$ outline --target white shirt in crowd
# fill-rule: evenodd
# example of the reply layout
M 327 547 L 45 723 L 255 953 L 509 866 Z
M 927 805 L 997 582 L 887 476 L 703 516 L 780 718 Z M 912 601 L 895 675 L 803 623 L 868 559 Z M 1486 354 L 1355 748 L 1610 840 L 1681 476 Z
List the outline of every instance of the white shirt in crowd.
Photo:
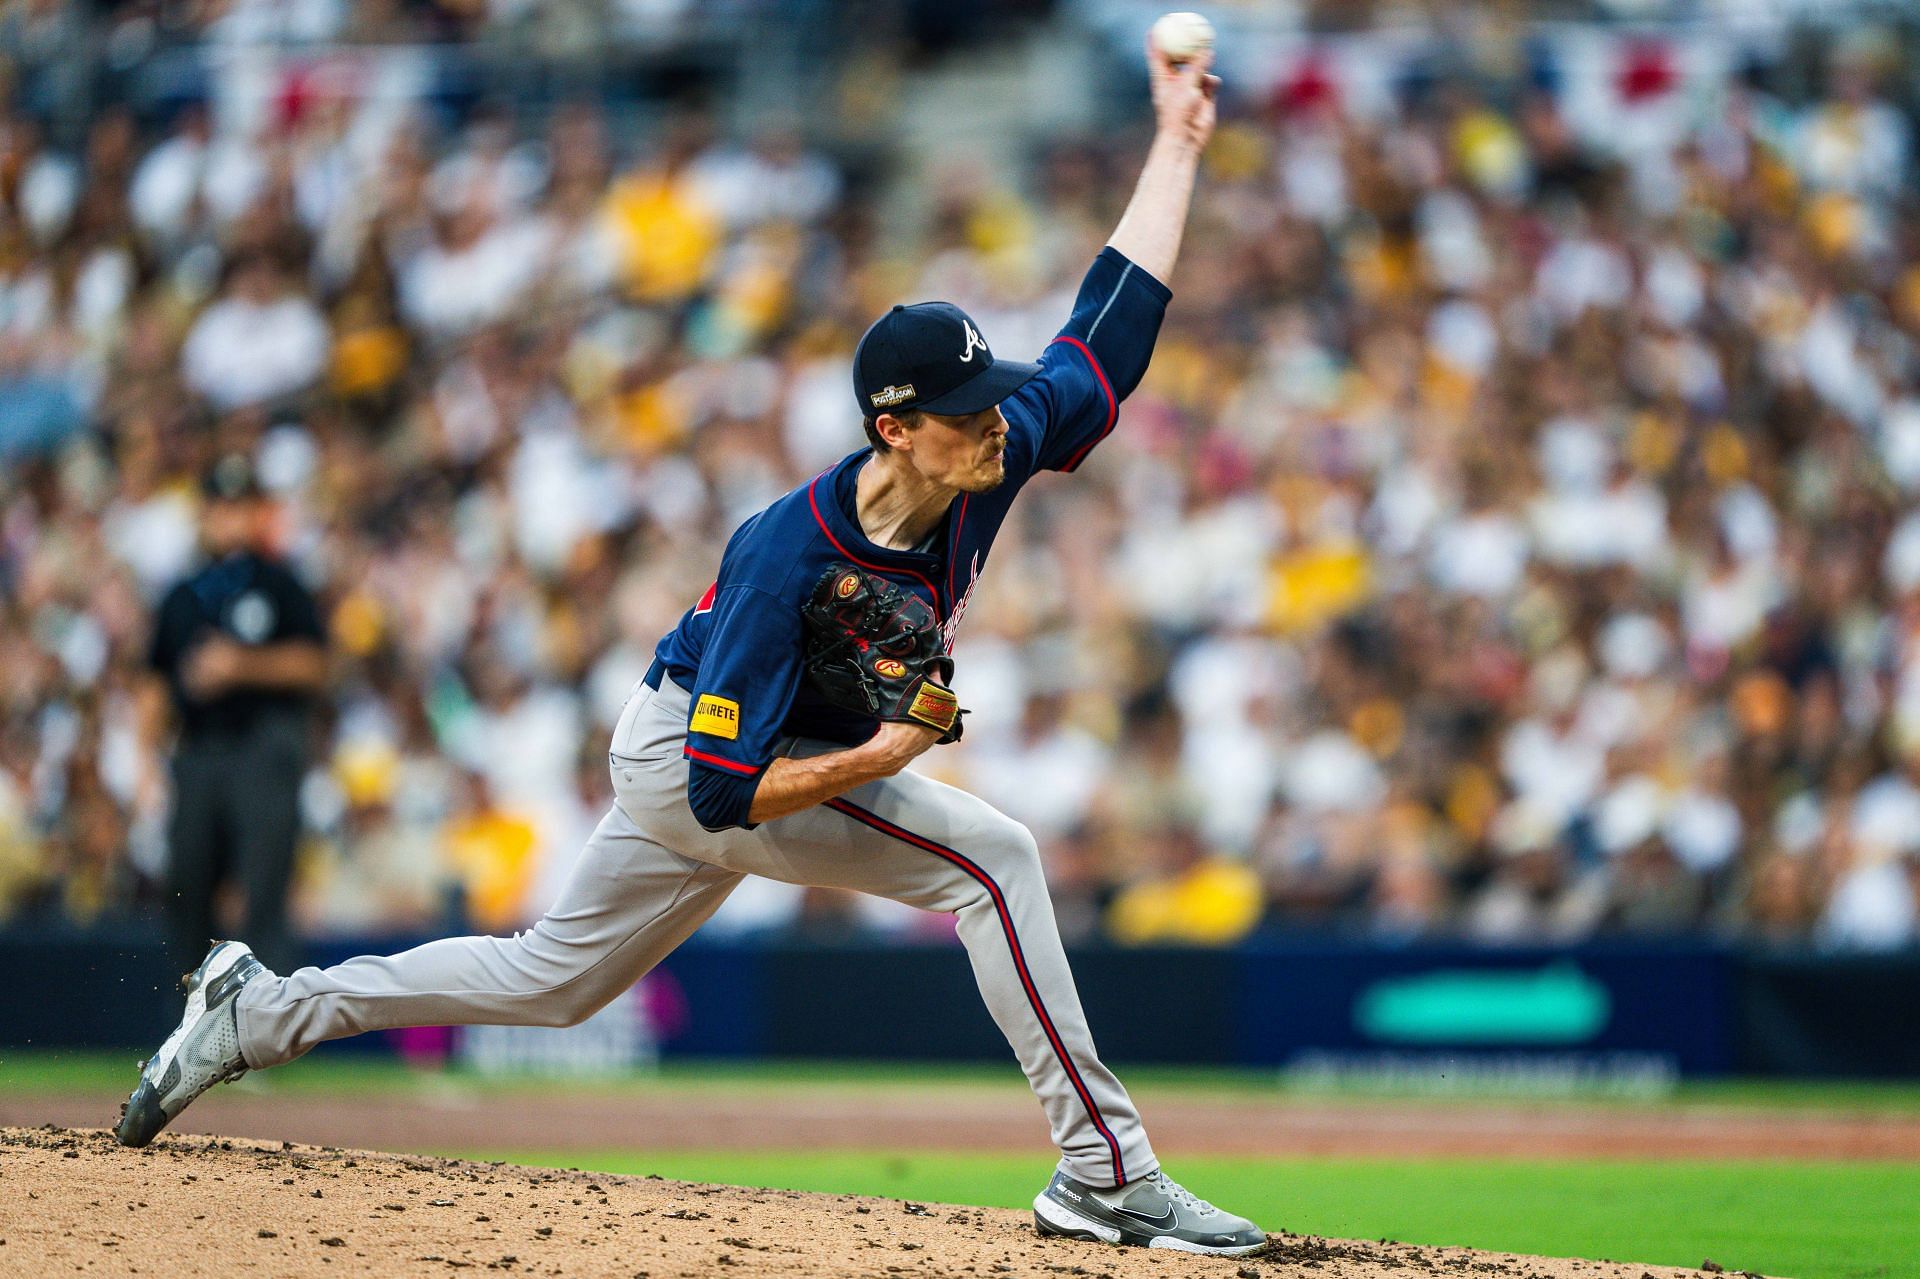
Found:
M 222 411 L 272 400 L 305 388 L 321 375 L 331 340 L 325 320 L 311 301 L 299 295 L 286 295 L 262 304 L 231 296 L 211 306 L 198 318 L 187 338 L 182 353 L 183 374 L 187 383 Z

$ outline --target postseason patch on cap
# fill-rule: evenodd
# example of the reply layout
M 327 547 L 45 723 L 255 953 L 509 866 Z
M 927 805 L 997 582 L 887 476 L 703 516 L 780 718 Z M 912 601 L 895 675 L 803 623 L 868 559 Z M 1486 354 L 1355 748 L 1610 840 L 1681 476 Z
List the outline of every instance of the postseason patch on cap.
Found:
M 868 397 L 875 408 L 886 408 L 896 406 L 916 397 L 915 387 L 910 383 L 902 385 L 889 385 Z

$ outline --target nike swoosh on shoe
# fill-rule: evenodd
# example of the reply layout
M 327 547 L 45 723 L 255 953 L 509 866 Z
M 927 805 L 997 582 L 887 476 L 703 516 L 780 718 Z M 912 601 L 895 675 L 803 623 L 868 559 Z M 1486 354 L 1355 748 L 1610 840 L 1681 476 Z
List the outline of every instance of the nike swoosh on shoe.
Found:
M 1158 1228 L 1171 1229 L 1177 1225 L 1178 1217 L 1176 1209 L 1170 1205 L 1166 1212 L 1158 1216 L 1150 1216 L 1139 1211 L 1124 1207 L 1115 1207 L 1112 1211 Z

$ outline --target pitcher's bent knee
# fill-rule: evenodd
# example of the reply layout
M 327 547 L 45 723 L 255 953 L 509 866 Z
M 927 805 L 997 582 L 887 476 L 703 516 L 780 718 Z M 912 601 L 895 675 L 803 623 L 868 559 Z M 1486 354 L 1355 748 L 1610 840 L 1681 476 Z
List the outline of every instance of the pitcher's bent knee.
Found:
M 586 1021 L 620 994 L 624 987 L 610 990 L 581 978 L 577 978 L 537 997 L 536 1007 L 539 1018 L 536 1024 L 555 1027 L 571 1027 Z
M 968 841 L 967 854 L 1005 888 L 1030 884 L 1044 886 L 1044 878 L 1037 841 L 1025 825 L 1011 818 L 996 814 L 997 820 L 983 825 L 974 838 Z
M 515 935 L 507 945 L 512 948 L 509 962 L 524 985 L 520 999 L 523 1024 L 565 1028 L 582 1023 L 632 985 L 634 981 L 600 966 L 600 956 L 557 941 L 541 922 L 531 929 Z

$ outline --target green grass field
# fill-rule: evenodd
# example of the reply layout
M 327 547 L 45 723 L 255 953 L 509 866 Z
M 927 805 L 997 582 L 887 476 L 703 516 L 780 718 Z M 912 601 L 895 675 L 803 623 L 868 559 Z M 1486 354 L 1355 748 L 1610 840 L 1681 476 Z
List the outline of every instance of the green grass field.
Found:
M 1298 1232 L 1690 1266 L 1710 1257 L 1728 1267 L 1807 1279 L 1920 1279 L 1920 1163 L 1739 1161 L 1260 1159 L 1183 1157 L 1172 1171 L 1197 1192 L 1267 1222 Z M 431 1153 L 715 1182 L 1024 1208 L 1051 1170 L 1043 1151 L 1017 1155 L 914 1151 L 818 1152 L 499 1150 L 460 1148 Z M 613 1105 L 623 1093 L 809 1092 L 1019 1088 L 1010 1067 L 946 1067 L 813 1063 L 674 1063 L 653 1074 L 586 1083 L 483 1078 L 460 1072 L 424 1073 L 384 1060 L 322 1055 L 267 1077 L 274 1092 L 287 1097 L 462 1092 L 506 1097 L 557 1088 L 604 1094 Z M 1920 1086 L 1760 1082 L 1685 1085 L 1668 1097 L 1636 1101 L 1605 1097 L 1523 1101 L 1560 1106 L 1836 1110 L 1910 1116 L 1920 1111 Z M 0 1055 L 0 1094 L 14 1096 L 109 1093 L 131 1085 L 133 1054 Z M 1288 1089 L 1270 1072 L 1130 1069 L 1128 1086 L 1140 1096 L 1262 1095 L 1307 1101 L 1383 1094 Z M 1420 1101 L 1438 1107 L 1484 1103 L 1494 1093 Z
M 1295 1232 L 1470 1246 L 1505 1251 L 1693 1266 L 1710 1257 L 1727 1267 L 1806 1279 L 1884 1279 L 1920 1275 L 1920 1166 L 1890 1163 L 1659 1162 L 1287 1160 L 1187 1158 L 1174 1170 L 1188 1188 L 1263 1222 Z M 1052 1170 L 1045 1158 L 972 1154 L 793 1152 L 438 1152 L 596 1171 L 658 1175 L 687 1180 L 1025 1208 Z

